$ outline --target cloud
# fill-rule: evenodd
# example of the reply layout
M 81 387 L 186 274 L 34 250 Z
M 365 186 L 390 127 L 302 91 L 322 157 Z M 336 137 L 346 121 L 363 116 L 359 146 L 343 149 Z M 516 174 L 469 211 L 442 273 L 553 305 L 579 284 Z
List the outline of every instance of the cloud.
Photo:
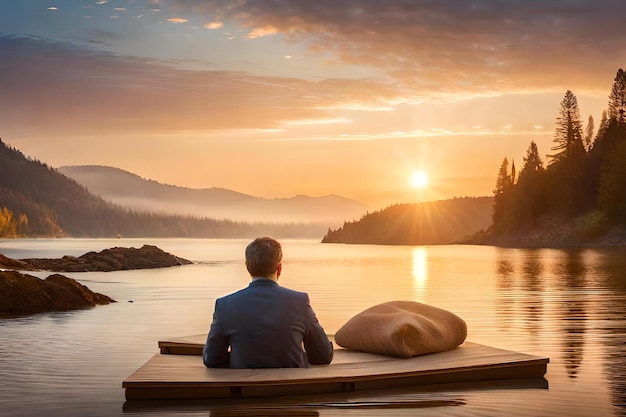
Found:
M 0 50 L 6 59 L 0 69 L 0 88 L 3 98 L 0 102 L 0 125 L 13 131 L 66 135 L 92 133 L 201 131 L 227 129 L 280 129 L 285 122 L 335 120 L 337 116 L 331 110 L 356 100 L 369 101 L 371 93 L 394 95 L 393 91 L 366 80 L 312 82 L 290 78 L 254 76 L 238 72 L 185 70 L 158 60 L 113 55 L 65 43 L 47 41 L 37 37 L 0 36 Z
M 57 7 L 51 6 L 52 7 L 48 7 L 47 10 L 54 11 L 58 11 L 58 8 Z
M 185 23 L 189 20 L 182 18 L 168 18 L 167 21 L 173 23 Z
M 223 23 L 221 22 L 209 22 L 204 25 L 205 28 L 213 30 L 223 27 Z
M 310 45 L 310 52 L 332 53 L 337 64 L 360 65 L 379 69 L 414 96 L 444 96 L 462 93 L 486 96 L 514 92 L 563 91 L 572 87 L 602 95 L 611 84 L 607 81 L 626 60 L 626 34 L 623 30 L 623 17 L 626 13 L 626 2 L 619 0 L 536 0 L 514 1 L 480 0 L 469 2 L 450 0 L 385 0 L 318 0 L 311 2 L 296 0 L 172 0 L 176 8 L 247 28 L 251 38 L 270 34 L 281 34 L 287 42 L 303 42 Z

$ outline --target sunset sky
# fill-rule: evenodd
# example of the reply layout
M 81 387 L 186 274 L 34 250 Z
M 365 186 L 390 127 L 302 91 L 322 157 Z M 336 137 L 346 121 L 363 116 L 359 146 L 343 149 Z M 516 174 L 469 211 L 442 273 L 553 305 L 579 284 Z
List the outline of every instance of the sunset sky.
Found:
M 0 139 L 52 167 L 92 164 L 115 166 L 156 181 L 194 188 L 222 187 L 261 197 L 319 196 L 333 194 L 355 198 L 377 208 L 396 202 L 492 195 L 497 172 L 504 156 L 520 167 L 528 146 L 533 139 L 547 163 L 561 99 L 569 88 L 578 97 L 584 126 L 591 115 L 598 126 L 617 69 L 626 67 L 625 0 L 495 0 L 471 1 L 449 0 L 337 0 L 293 1 L 195 0 L 1 0 L 0 5 Z M 429 183 L 420 190 L 410 186 L 415 171 L 427 172 Z

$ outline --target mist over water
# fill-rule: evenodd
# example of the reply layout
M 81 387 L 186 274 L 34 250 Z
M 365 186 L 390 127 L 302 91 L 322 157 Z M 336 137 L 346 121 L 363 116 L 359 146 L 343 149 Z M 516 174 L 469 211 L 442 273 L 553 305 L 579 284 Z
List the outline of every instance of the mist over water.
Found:
M 548 249 L 507 249 L 477 246 L 390 246 L 321 244 L 313 241 L 283 240 L 285 259 L 281 285 L 308 292 L 319 319 L 327 332 L 332 334 L 351 317 L 369 306 L 391 300 L 414 300 L 447 309 L 462 317 L 468 324 L 468 341 L 551 358 L 546 377 L 548 388 L 470 388 L 445 392 L 408 393 L 400 389 L 384 398 L 393 401 L 423 401 L 424 407 L 386 410 L 319 407 L 319 415 L 345 415 L 554 416 L 625 416 L 626 408 L 626 248 L 564 250 Z M 53 416 L 170 415 L 209 415 L 210 407 L 198 408 L 182 405 L 169 409 L 125 410 L 122 381 L 157 352 L 157 340 L 208 332 L 215 299 L 249 284 L 243 261 L 243 252 L 248 240 L 159 239 L 107 240 L 82 239 L 0 240 L 0 253 L 13 258 L 75 256 L 116 246 L 137 247 L 151 243 L 169 252 L 194 261 L 194 265 L 153 270 L 65 274 L 119 302 L 82 311 L 52 313 L 0 321 L 0 416 Z M 49 273 L 37 272 L 43 278 Z

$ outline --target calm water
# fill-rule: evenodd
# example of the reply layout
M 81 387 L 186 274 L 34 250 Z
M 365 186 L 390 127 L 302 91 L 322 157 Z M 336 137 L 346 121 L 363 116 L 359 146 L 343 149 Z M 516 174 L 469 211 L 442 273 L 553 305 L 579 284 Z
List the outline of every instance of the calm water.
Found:
M 326 332 L 333 333 L 353 315 L 374 304 L 392 300 L 414 300 L 450 310 L 467 321 L 469 341 L 551 358 L 546 377 L 550 387 L 468 388 L 446 392 L 416 393 L 394 392 L 383 398 L 390 401 L 422 401 L 422 407 L 385 409 L 320 407 L 309 410 L 322 416 L 437 415 L 452 416 L 626 416 L 626 249 L 528 250 L 473 246 L 442 246 L 408 247 L 333 245 L 296 240 L 283 242 L 285 259 L 281 284 L 310 293 L 312 304 Z M 102 240 L 58 239 L 54 240 L 0 240 L 0 253 L 15 258 L 77 255 L 114 246 L 139 247 L 144 243 L 154 244 L 167 251 L 194 261 L 194 265 L 166 269 L 103 273 L 66 273 L 94 290 L 108 295 L 120 302 L 83 311 L 47 314 L 0 321 L 0 416 L 21 416 L 210 415 L 210 407 L 177 406 L 169 409 L 124 409 L 123 380 L 157 352 L 157 340 L 207 332 L 215 298 L 247 285 L 248 279 L 242 259 L 247 240 Z

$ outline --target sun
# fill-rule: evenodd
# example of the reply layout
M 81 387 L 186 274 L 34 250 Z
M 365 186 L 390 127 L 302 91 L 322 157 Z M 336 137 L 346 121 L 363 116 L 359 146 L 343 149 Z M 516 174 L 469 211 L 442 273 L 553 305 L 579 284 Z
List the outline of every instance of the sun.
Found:
M 412 174 L 411 179 L 411 186 L 416 189 L 422 189 L 426 187 L 428 185 L 429 181 L 428 175 L 426 172 L 422 171 L 417 171 Z

